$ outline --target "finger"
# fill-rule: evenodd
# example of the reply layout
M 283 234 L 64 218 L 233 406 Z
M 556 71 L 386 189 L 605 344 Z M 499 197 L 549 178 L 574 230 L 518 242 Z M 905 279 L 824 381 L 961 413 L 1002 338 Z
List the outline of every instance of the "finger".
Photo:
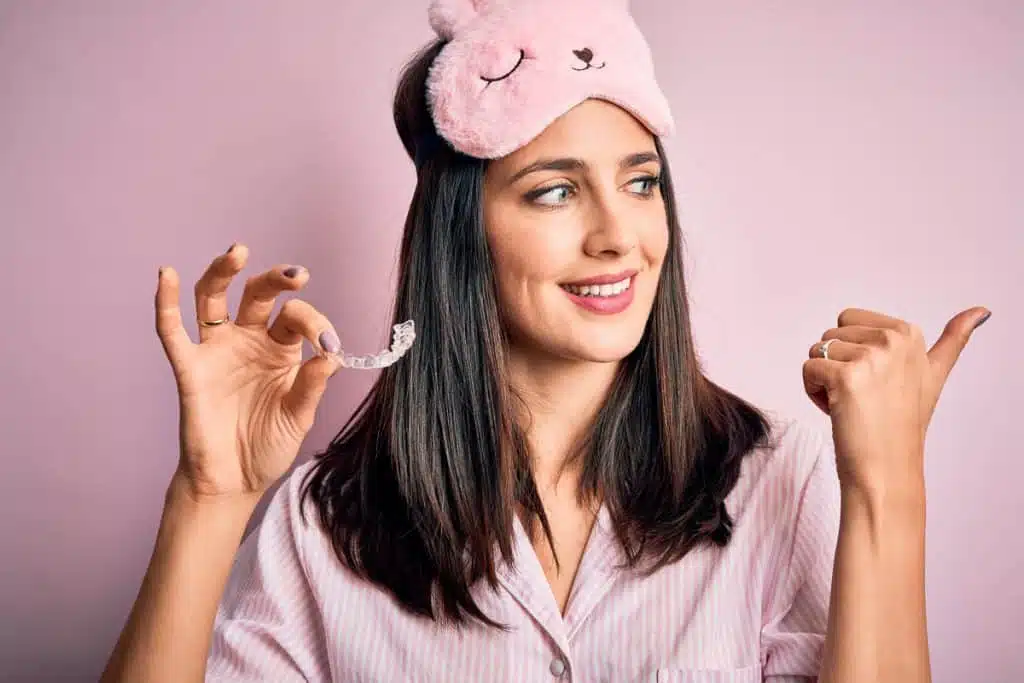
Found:
M 302 364 L 291 387 L 283 400 L 284 407 L 292 416 L 298 428 L 304 433 L 311 428 L 315 418 L 316 410 L 325 391 L 330 377 L 340 368 L 340 359 L 334 356 L 328 357 L 314 356 Z
M 282 291 L 297 291 L 308 282 L 309 272 L 300 266 L 280 265 L 247 280 L 239 307 L 235 322 L 239 325 L 257 325 L 264 328 L 269 320 L 277 298 Z
M 308 339 L 318 354 L 336 354 L 340 349 L 337 332 L 326 317 L 309 303 L 300 299 L 291 299 L 285 302 L 268 332 L 269 336 L 278 343 L 284 345 L 292 345 L 300 343 L 303 338 Z
M 884 328 L 905 332 L 909 326 L 905 321 L 878 312 L 855 308 L 847 308 L 840 313 L 837 321 L 839 327 L 854 326 L 860 326 Z
M 850 325 L 841 327 L 831 328 L 824 333 L 821 337 L 822 341 L 833 339 L 860 344 L 881 344 L 885 343 L 887 335 L 891 333 L 888 328 L 859 325 Z
M 234 276 L 243 269 L 248 257 L 248 250 L 244 245 L 234 244 L 229 250 L 212 261 L 195 285 L 196 318 L 201 321 L 209 321 L 220 320 L 228 316 L 227 291 Z M 219 327 L 206 327 L 199 325 L 200 342 L 215 334 Z
M 862 357 L 867 351 L 863 344 L 839 340 L 840 339 L 836 338 L 828 347 L 828 360 L 843 362 L 850 362 Z M 822 342 L 817 342 L 809 348 L 808 358 L 824 358 L 822 346 Z
M 831 414 L 831 407 L 838 393 L 843 362 L 829 359 L 814 358 L 804 362 L 802 372 L 805 391 L 810 399 L 826 414 Z
M 933 366 L 939 374 L 940 381 L 944 383 L 970 338 L 974 330 L 989 317 L 990 311 L 982 307 L 975 307 L 961 312 L 955 316 L 948 322 L 939 338 L 928 352 L 928 356 Z
M 160 269 L 158 276 L 158 285 L 155 299 L 156 329 L 166 355 L 176 371 L 181 368 L 194 345 L 183 325 L 180 307 L 179 278 L 175 270 L 169 266 Z

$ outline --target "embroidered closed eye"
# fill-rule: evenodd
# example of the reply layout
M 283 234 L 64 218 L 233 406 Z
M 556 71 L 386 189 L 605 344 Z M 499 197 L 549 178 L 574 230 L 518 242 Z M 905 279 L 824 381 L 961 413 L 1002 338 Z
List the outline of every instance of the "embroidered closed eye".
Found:
M 525 51 L 521 49 L 518 61 L 516 63 L 508 72 L 501 76 L 496 78 L 489 78 L 485 76 L 481 76 L 480 78 L 488 83 L 491 83 L 503 80 L 509 77 L 514 72 L 515 72 L 525 59 Z

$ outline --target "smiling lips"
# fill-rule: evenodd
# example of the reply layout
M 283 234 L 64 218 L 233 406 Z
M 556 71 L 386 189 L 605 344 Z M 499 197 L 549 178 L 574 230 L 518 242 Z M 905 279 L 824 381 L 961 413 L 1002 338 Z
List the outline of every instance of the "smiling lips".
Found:
M 593 312 L 604 314 L 615 314 L 623 311 L 633 302 L 633 284 L 637 271 L 630 271 L 593 278 L 570 284 L 564 284 L 560 285 L 572 301 L 583 308 Z
M 614 282 L 606 284 L 574 285 L 563 285 L 563 288 L 572 293 L 581 296 L 594 296 L 607 297 L 617 295 L 628 289 L 631 282 L 631 277 L 625 277 L 624 279 Z

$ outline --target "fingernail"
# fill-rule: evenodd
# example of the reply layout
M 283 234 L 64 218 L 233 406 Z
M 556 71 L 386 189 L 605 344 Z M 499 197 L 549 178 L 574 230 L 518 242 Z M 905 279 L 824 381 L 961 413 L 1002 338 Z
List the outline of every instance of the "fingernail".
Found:
M 302 268 L 297 266 L 291 266 L 286 269 L 283 272 L 284 275 L 289 278 L 293 278 L 297 276 L 302 270 Z
M 158 279 L 162 277 L 164 270 L 163 266 L 158 269 Z
M 329 329 L 322 332 L 319 337 L 320 346 L 329 353 L 336 354 L 340 349 L 340 342 L 336 333 L 332 330 Z
M 973 329 L 977 329 L 979 327 L 988 320 L 991 316 L 991 311 L 989 311 L 976 323 Z
M 232 244 L 229 248 L 225 253 L 227 254 L 231 253 L 236 246 L 236 243 L 232 243 Z

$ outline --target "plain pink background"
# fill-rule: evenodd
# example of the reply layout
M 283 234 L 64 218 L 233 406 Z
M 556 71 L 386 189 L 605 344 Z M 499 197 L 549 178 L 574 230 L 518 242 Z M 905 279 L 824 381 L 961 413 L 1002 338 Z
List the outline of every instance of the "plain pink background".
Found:
M 183 276 L 186 322 L 193 333 L 191 287 L 208 260 L 239 239 L 252 247 L 248 275 L 275 263 L 302 263 L 313 273 L 305 296 L 332 318 L 351 352 L 374 351 L 384 343 L 400 230 L 415 178 L 390 121 L 391 95 L 402 61 L 429 37 L 424 1 L 291 3 L 248 0 L 5 2 L 0 2 L 0 269 L 6 300 L 0 355 L 2 454 L 0 461 L 0 669 L 12 680 L 95 680 L 127 615 L 150 555 L 165 486 L 177 459 L 177 394 L 153 327 L 152 301 L 158 265 L 173 264 Z M 679 194 L 698 342 L 712 377 L 768 408 L 828 425 L 802 392 L 800 368 L 810 346 L 847 306 L 871 308 L 914 321 L 934 340 L 949 316 L 974 304 L 988 305 L 995 315 L 977 333 L 947 385 L 928 437 L 928 606 L 935 681 L 1010 682 L 1024 678 L 1021 501 L 1022 292 L 1024 15 L 1020 2 L 724 3 L 634 0 L 634 14 L 647 35 L 681 132 L 667 143 Z M 372 375 L 351 370 L 335 377 L 303 454 L 324 446 L 369 386 Z

